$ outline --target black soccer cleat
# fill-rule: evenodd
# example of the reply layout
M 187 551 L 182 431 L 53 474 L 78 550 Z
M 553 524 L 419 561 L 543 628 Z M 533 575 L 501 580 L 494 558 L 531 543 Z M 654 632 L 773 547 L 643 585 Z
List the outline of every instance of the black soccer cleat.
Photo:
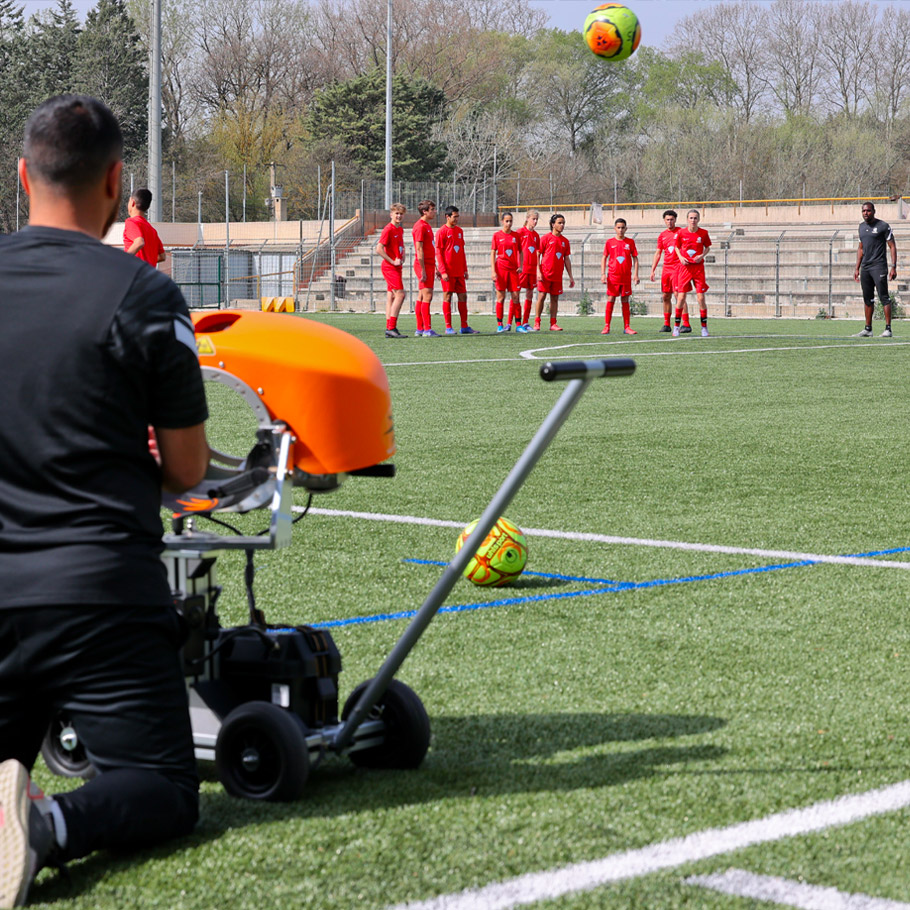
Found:
M 659 330 L 659 332 L 664 333 L 670 333 L 671 331 L 671 326 L 668 324 L 664 324 Z
M 402 334 L 396 327 L 391 329 L 386 329 L 385 333 L 385 337 L 390 338 L 405 338 L 409 337 L 405 334 Z
M 687 334 L 692 333 L 692 329 L 690 325 L 684 325 L 680 327 L 680 334 Z

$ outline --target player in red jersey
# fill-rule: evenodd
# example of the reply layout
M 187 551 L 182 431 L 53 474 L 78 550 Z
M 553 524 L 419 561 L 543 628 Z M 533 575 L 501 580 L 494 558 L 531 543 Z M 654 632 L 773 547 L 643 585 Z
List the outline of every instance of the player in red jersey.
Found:
M 602 260 L 602 283 L 606 285 L 607 295 L 605 314 L 605 324 L 602 334 L 609 334 L 612 315 L 616 297 L 620 296 L 625 334 L 633 335 L 638 333 L 630 327 L 630 300 L 632 285 L 639 283 L 639 265 L 637 248 L 633 239 L 625 237 L 627 226 L 626 219 L 619 218 L 614 223 L 615 237 L 606 240 Z
M 521 252 L 521 246 L 518 234 L 512 231 L 513 216 L 511 212 L 504 212 L 501 217 L 502 228 L 493 235 L 491 246 L 491 278 L 495 285 L 497 297 L 496 304 L 497 332 L 501 333 L 511 331 L 513 318 L 521 325 L 521 310 L 519 302 L 519 275 Z M 507 325 L 503 326 L 504 302 L 507 291 L 510 297 Z
M 450 336 L 456 334 L 451 321 L 452 316 L 451 303 L 452 294 L 456 294 L 461 334 L 477 334 L 477 330 L 470 327 L 467 320 L 467 302 L 466 281 L 469 277 L 465 252 L 463 230 L 458 226 L 459 210 L 454 204 L 445 209 L 446 224 L 436 234 L 437 266 L 443 290 L 443 313 L 446 327 L 445 334 Z
M 705 293 L 709 288 L 706 282 L 704 262 L 707 251 L 712 244 L 707 231 L 699 228 L 700 214 L 698 210 L 692 209 L 687 214 L 687 226 L 677 233 L 676 253 L 680 263 L 677 272 L 677 312 L 686 307 L 686 294 L 694 287 L 699 308 L 702 337 L 708 337 L 706 300 Z M 673 336 L 680 334 L 679 326 L 674 325 Z
M 141 188 L 132 193 L 128 201 L 128 218 L 124 224 L 123 238 L 124 248 L 127 253 L 134 255 L 156 268 L 167 256 L 156 230 L 146 218 L 152 199 L 152 192 L 146 188 Z
M 440 337 L 432 328 L 430 310 L 435 280 L 435 255 L 433 239 L 433 230 L 429 222 L 435 218 L 436 204 L 428 199 L 418 203 L 419 218 L 411 232 L 415 250 L 414 270 L 418 280 L 418 299 L 415 307 L 417 326 L 415 337 Z
M 540 331 L 540 321 L 545 298 L 548 294 L 550 298 L 550 331 L 563 331 L 557 323 L 558 299 L 563 292 L 563 269 L 569 274 L 570 288 L 574 287 L 574 278 L 572 272 L 570 258 L 571 250 L 569 241 L 563 235 L 565 220 L 563 215 L 556 213 L 550 217 L 550 232 L 542 238 L 538 263 L 538 296 L 535 308 L 535 321 L 533 331 Z
M 536 209 L 532 209 L 527 212 L 524 226 L 517 232 L 521 244 L 522 254 L 522 267 L 519 276 L 519 288 L 525 290 L 525 299 L 520 323 L 516 328 L 516 332 L 527 332 L 531 331 L 529 320 L 537 274 L 537 264 L 541 239 L 535 228 L 539 219 L 539 213 Z
M 404 243 L 402 219 L 406 209 L 399 203 L 394 203 L 390 208 L 390 222 L 383 230 L 375 249 L 377 254 L 382 260 L 381 269 L 387 285 L 386 320 L 385 336 L 389 338 L 399 338 L 408 337 L 397 329 L 397 320 L 405 295 L 402 274 L 402 268 L 404 256 Z
M 681 316 L 683 325 L 681 332 L 686 333 L 691 332 L 687 306 L 684 311 L 679 305 L 675 288 L 679 260 L 676 254 L 676 236 L 679 230 L 676 224 L 678 214 L 673 210 L 667 210 L 662 214 L 666 229 L 659 234 L 649 281 L 655 281 L 656 270 L 660 262 L 660 254 L 664 252 L 663 265 L 661 275 L 661 287 L 664 316 L 664 324 L 659 331 L 669 333 L 671 329 L 670 324 L 672 298 L 677 297 L 676 315 L 676 325 L 679 326 Z

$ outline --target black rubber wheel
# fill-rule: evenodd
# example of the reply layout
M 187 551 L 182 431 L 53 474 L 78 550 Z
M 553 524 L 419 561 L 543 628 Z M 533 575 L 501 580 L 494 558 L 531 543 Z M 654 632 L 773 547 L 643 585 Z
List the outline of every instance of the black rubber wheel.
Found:
M 87 757 L 84 747 L 79 741 L 68 716 L 62 712 L 53 717 L 41 745 L 41 754 L 49 770 L 57 776 L 89 779 L 95 776 L 96 770 Z
M 393 679 L 385 693 L 366 719 L 381 719 L 385 725 L 385 741 L 379 745 L 350 752 L 349 757 L 354 764 L 361 767 L 377 769 L 413 769 L 418 767 L 424 759 L 430 743 L 430 722 L 422 702 L 413 690 L 397 679 Z M 342 721 L 349 716 L 369 682 L 369 680 L 356 687 L 347 700 L 342 711 Z
M 309 758 L 303 722 L 295 715 L 269 702 L 248 702 L 231 711 L 224 720 L 216 741 L 215 760 L 218 776 L 228 793 L 239 798 L 279 802 L 297 800 L 303 793 L 309 771 Z

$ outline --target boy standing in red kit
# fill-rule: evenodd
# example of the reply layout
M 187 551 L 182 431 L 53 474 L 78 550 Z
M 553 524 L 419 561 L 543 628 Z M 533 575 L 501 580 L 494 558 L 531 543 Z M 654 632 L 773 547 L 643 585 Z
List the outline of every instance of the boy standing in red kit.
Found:
M 408 336 L 401 333 L 397 327 L 397 320 L 405 295 L 402 274 L 402 269 L 404 254 L 404 245 L 402 219 L 406 209 L 399 203 L 394 203 L 390 208 L 390 222 L 383 230 L 376 246 L 376 253 L 382 260 L 381 269 L 387 285 L 386 322 L 385 337 L 390 338 L 403 338 Z
M 606 240 L 602 260 L 602 282 L 607 287 L 607 299 L 605 313 L 605 324 L 602 334 L 609 334 L 612 315 L 616 297 L 620 296 L 625 334 L 633 335 L 638 333 L 630 328 L 630 300 L 632 284 L 639 284 L 639 266 L 637 249 L 633 239 L 624 237 L 628 226 L 625 219 L 619 218 L 614 223 L 615 237 Z

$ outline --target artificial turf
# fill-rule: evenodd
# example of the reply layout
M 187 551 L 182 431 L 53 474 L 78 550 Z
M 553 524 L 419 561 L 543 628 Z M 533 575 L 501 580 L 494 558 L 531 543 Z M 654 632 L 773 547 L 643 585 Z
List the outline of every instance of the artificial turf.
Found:
M 112 908 L 383 907 L 476 887 L 910 779 L 910 737 L 906 714 L 910 637 L 905 616 L 910 576 L 903 568 L 794 563 L 782 558 L 529 535 L 529 570 L 512 588 L 488 590 L 459 582 L 446 603 L 478 608 L 437 616 L 399 674 L 424 699 L 434 731 L 430 752 L 417 772 L 367 772 L 335 757 L 312 773 L 304 800 L 281 806 L 229 798 L 210 771 L 202 787 L 202 822 L 193 837 L 130 858 L 97 855 L 70 866 L 70 881 L 43 872 L 31 895 L 36 906 Z M 863 554 L 910 547 L 904 476 L 910 431 L 905 417 L 910 331 L 897 322 L 894 340 L 851 338 L 855 325 L 836 321 L 711 320 L 711 338 L 660 336 L 655 320 L 635 319 L 638 336 L 601 338 L 598 317 L 565 319 L 563 334 L 495 335 L 490 317 L 473 318 L 481 336 L 393 341 L 383 338 L 380 316 L 315 316 L 363 338 L 387 365 L 398 446 L 396 479 L 351 478 L 335 493 L 314 499 L 319 510 L 352 510 L 466 523 L 479 515 L 562 390 L 536 375 L 546 358 L 636 357 L 633 377 L 594 382 L 506 513 L 522 528 L 833 555 Z M 417 609 L 453 552 L 457 528 L 363 520 L 319 511 L 296 525 L 293 546 L 257 556 L 256 595 L 272 621 L 324 623 Z M 790 838 L 533 905 L 543 907 L 749 907 L 757 904 L 686 884 L 685 877 L 737 867 L 895 900 L 910 900 L 904 810 L 811 835 Z M 343 657 L 342 697 L 375 671 L 404 628 L 404 619 L 331 627 Z M 246 619 L 241 556 L 229 553 L 219 559 L 224 624 Z M 229 449 L 250 427 L 213 397 L 213 434 Z M 238 518 L 241 527 L 259 530 L 262 513 Z M 39 765 L 39 782 L 59 786 Z M 882 559 L 910 561 L 897 551 Z

